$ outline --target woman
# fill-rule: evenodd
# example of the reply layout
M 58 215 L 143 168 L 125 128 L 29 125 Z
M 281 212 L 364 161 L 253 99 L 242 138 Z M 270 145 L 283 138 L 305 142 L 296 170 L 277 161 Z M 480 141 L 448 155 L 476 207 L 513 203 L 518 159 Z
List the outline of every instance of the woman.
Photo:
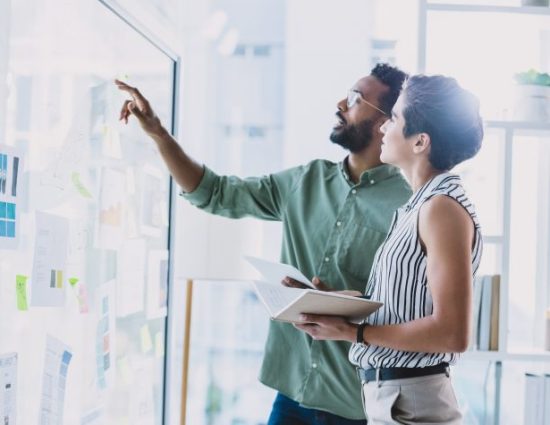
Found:
M 397 211 L 385 241 L 378 250 L 367 286 L 367 295 L 384 303 L 383 307 L 358 326 L 341 318 L 303 314 L 304 323 L 295 325 L 316 339 L 333 340 L 347 340 L 354 343 L 348 358 L 357 367 L 361 378 L 364 409 L 370 424 L 460 424 L 461 416 L 449 375 L 449 365 L 455 364 L 459 356 L 468 347 L 471 324 L 471 307 L 473 278 L 481 260 L 482 239 L 476 214 L 464 191 L 459 177 L 448 172 L 457 164 L 475 155 L 480 148 L 483 134 L 478 102 L 474 96 L 460 87 L 454 79 L 440 76 L 415 76 L 410 78 L 392 110 L 392 116 L 380 129 L 384 133 L 381 161 L 400 167 L 414 192 L 408 203 Z

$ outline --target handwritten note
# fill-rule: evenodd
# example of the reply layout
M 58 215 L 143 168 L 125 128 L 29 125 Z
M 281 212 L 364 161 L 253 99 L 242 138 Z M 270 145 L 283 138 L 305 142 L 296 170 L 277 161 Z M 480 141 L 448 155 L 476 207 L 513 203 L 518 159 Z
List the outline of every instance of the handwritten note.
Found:
M 23 311 L 28 310 L 27 291 L 27 283 L 28 277 L 21 275 L 16 275 L 16 284 L 17 306 L 18 310 Z

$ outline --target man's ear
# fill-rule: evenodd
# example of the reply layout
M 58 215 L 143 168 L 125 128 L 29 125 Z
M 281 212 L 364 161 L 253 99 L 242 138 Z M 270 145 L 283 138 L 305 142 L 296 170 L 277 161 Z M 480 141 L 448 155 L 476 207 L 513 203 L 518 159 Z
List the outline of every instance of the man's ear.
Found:
M 426 133 L 419 133 L 416 137 L 416 139 L 414 143 L 413 150 L 414 153 L 421 153 L 429 149 L 431 145 L 431 141 L 430 136 Z

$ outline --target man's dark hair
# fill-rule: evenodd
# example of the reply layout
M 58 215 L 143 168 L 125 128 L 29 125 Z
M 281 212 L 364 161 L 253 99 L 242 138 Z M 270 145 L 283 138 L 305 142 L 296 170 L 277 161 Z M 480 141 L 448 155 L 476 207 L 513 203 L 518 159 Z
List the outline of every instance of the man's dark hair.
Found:
M 371 71 L 371 76 L 373 76 L 389 88 L 389 91 L 379 98 L 381 109 L 389 115 L 401 91 L 403 83 L 409 75 L 397 68 L 385 63 L 378 63 Z
M 479 113 L 479 101 L 473 94 L 459 86 L 455 79 L 438 75 L 434 76 L 417 75 L 408 79 L 404 87 L 404 100 L 403 115 L 405 123 L 403 133 L 406 138 L 419 133 L 426 133 L 430 136 L 431 144 L 429 160 L 434 168 L 445 171 L 449 170 L 459 163 L 474 156 L 480 149 L 483 136 L 482 120 Z

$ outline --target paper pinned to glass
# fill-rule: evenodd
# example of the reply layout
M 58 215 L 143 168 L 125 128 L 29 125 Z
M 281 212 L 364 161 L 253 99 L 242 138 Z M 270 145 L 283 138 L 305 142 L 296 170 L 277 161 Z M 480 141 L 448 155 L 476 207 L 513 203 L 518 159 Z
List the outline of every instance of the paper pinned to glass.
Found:
M 245 259 L 255 268 L 260 272 L 265 282 L 267 282 L 278 285 L 282 282 L 285 277 L 289 277 L 311 288 L 316 289 L 310 280 L 306 277 L 299 270 L 292 266 L 287 264 L 274 262 L 251 256 L 245 256 Z
M 0 354 L 0 418 L 3 419 L 3 423 L 10 424 L 16 424 L 16 405 L 17 383 L 17 353 Z

